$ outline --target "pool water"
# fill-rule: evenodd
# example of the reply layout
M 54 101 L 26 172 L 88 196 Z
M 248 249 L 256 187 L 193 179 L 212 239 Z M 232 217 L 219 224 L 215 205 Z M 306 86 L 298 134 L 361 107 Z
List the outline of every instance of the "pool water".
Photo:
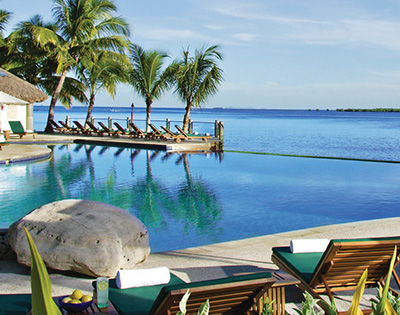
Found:
M 140 218 L 149 231 L 151 249 L 155 252 L 209 244 L 329 224 L 400 216 L 400 164 L 388 163 L 302 158 L 235 153 L 211 154 L 183 154 L 122 148 L 85 145 L 57 145 L 53 147 L 53 158 L 45 161 L 16 164 L 2 167 L 0 174 L 0 227 L 5 228 L 35 208 L 57 200 L 73 198 L 96 200 L 119 206 Z

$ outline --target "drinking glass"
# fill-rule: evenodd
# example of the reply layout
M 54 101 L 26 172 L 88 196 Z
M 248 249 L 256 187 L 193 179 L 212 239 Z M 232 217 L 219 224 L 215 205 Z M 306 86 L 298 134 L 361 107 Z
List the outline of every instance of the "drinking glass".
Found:
M 104 308 L 108 306 L 109 292 L 108 288 L 109 288 L 108 282 L 108 278 L 104 277 L 99 277 L 96 279 L 97 295 L 97 304 L 99 308 Z

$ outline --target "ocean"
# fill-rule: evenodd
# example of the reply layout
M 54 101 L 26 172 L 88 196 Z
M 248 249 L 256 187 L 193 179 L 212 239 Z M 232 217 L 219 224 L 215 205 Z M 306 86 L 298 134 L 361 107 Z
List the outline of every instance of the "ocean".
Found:
M 224 122 L 224 150 L 286 154 L 323 156 L 378 160 L 400 161 L 400 112 L 343 112 L 332 110 L 281 110 L 204 108 L 192 110 L 191 118 L 194 122 L 194 130 L 203 133 L 208 132 L 214 134 L 214 122 L 218 120 Z M 171 126 L 182 123 L 184 108 L 161 108 L 153 107 L 151 115 L 152 122 L 157 126 L 164 125 L 167 118 L 171 120 Z M 96 120 L 107 121 L 108 117 L 122 124 L 131 116 L 131 107 L 95 107 L 93 114 Z M 84 121 L 86 113 L 86 107 L 73 107 L 69 110 L 62 107 L 56 107 L 55 120 L 65 120 L 66 116 L 70 117 L 71 121 L 76 119 Z M 34 106 L 34 129 L 43 131 L 47 117 L 47 107 L 41 106 Z M 145 120 L 145 108 L 134 107 L 133 120 L 139 127 L 144 128 Z

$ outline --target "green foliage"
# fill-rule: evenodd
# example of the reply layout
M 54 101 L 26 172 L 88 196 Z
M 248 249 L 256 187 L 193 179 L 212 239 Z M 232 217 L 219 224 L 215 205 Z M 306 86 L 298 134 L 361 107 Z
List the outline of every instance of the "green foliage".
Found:
M 306 300 L 302 302 L 302 308 L 301 310 L 297 309 L 294 310 L 300 315 L 321 315 L 324 313 L 320 311 L 319 310 L 316 314 L 315 307 L 316 307 L 319 300 L 318 299 L 314 299 L 309 292 L 306 291 L 303 295 L 305 299 Z
M 177 312 L 176 315 L 186 315 L 186 305 L 190 295 L 190 293 L 188 289 L 187 291 L 183 297 L 182 298 L 179 305 L 180 311 Z M 206 300 L 200 307 L 198 311 L 197 315 L 208 315 L 210 307 L 209 300 Z
M 268 296 L 265 301 L 262 297 L 261 299 L 262 305 L 263 303 L 263 308 L 261 314 L 262 315 L 273 315 L 273 308 L 272 306 L 275 301 L 276 300 L 269 301 L 269 300 Z
M 51 293 L 51 284 L 49 276 L 45 265 L 41 257 L 31 236 L 25 227 L 24 229 L 29 245 L 31 256 L 31 279 L 32 301 L 32 315 L 54 315 L 61 314 L 61 312 L 57 306 L 52 298 Z

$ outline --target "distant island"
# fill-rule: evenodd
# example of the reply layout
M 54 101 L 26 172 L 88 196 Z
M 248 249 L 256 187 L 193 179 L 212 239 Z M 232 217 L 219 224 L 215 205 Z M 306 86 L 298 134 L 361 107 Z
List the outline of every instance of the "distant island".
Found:
M 347 109 L 336 109 L 336 111 L 345 112 L 400 112 L 400 108 L 384 108 L 366 109 L 355 109 L 349 108 Z

